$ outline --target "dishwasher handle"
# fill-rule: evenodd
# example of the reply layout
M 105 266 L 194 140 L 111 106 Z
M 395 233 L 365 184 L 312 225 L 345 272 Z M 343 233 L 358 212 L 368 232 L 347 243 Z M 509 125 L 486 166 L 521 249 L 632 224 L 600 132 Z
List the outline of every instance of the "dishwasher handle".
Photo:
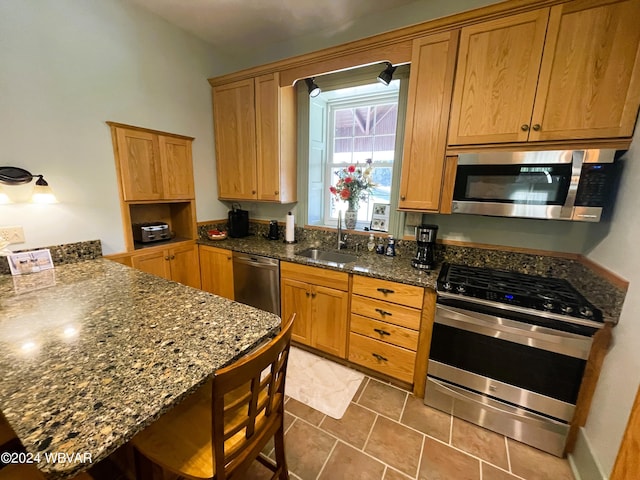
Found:
M 254 267 L 273 268 L 277 268 L 279 264 L 279 260 L 261 256 L 242 254 L 236 254 L 234 251 L 233 258 L 233 262 L 236 263 L 254 266 Z

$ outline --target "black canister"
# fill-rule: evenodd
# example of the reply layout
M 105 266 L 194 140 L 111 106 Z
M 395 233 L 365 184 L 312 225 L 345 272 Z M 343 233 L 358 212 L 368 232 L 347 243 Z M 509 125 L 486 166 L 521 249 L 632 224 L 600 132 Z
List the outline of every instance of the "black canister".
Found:
M 267 238 L 270 240 L 278 240 L 279 238 L 278 220 L 270 220 L 269 225 L 269 232 Z

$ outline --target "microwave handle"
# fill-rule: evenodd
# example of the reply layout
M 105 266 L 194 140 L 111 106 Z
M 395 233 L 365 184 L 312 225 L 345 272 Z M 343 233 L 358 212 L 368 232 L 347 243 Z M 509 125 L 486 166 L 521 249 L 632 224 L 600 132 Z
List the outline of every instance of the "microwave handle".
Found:
M 560 219 L 571 219 L 573 215 L 576 197 L 579 183 L 586 152 L 583 150 L 574 150 L 572 153 L 572 166 L 571 177 L 567 196 L 561 210 L 560 215 Z

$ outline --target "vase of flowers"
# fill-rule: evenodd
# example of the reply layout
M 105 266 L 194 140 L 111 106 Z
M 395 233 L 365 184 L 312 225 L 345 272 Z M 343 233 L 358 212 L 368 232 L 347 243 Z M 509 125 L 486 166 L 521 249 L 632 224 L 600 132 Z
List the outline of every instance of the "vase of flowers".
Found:
M 345 213 L 345 228 L 350 229 L 354 229 L 356 225 L 358 208 L 361 200 L 366 200 L 369 193 L 375 185 L 371 177 L 371 159 L 367 159 L 366 166 L 363 167 L 356 163 L 335 172 L 338 178 L 337 184 L 328 188 L 336 200 L 344 201 L 348 202 L 348 207 Z

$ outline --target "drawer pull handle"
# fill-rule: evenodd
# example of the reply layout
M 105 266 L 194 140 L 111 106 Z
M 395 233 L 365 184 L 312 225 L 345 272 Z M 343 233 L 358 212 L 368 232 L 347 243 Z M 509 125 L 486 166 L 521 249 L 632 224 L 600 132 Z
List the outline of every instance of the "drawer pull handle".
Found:
M 378 360 L 384 361 L 388 361 L 388 359 L 383 356 L 376 353 L 372 353 L 373 356 Z
M 377 292 L 378 291 L 386 295 L 386 294 L 390 294 L 395 293 L 395 291 L 390 289 L 384 288 L 377 288 Z
M 374 328 L 374 331 L 378 333 L 383 336 L 386 335 L 390 336 L 392 334 L 382 329 Z
M 379 308 L 375 308 L 375 311 L 379 313 L 384 317 L 384 316 L 389 315 L 387 316 L 392 316 L 392 313 L 385 311 Z

